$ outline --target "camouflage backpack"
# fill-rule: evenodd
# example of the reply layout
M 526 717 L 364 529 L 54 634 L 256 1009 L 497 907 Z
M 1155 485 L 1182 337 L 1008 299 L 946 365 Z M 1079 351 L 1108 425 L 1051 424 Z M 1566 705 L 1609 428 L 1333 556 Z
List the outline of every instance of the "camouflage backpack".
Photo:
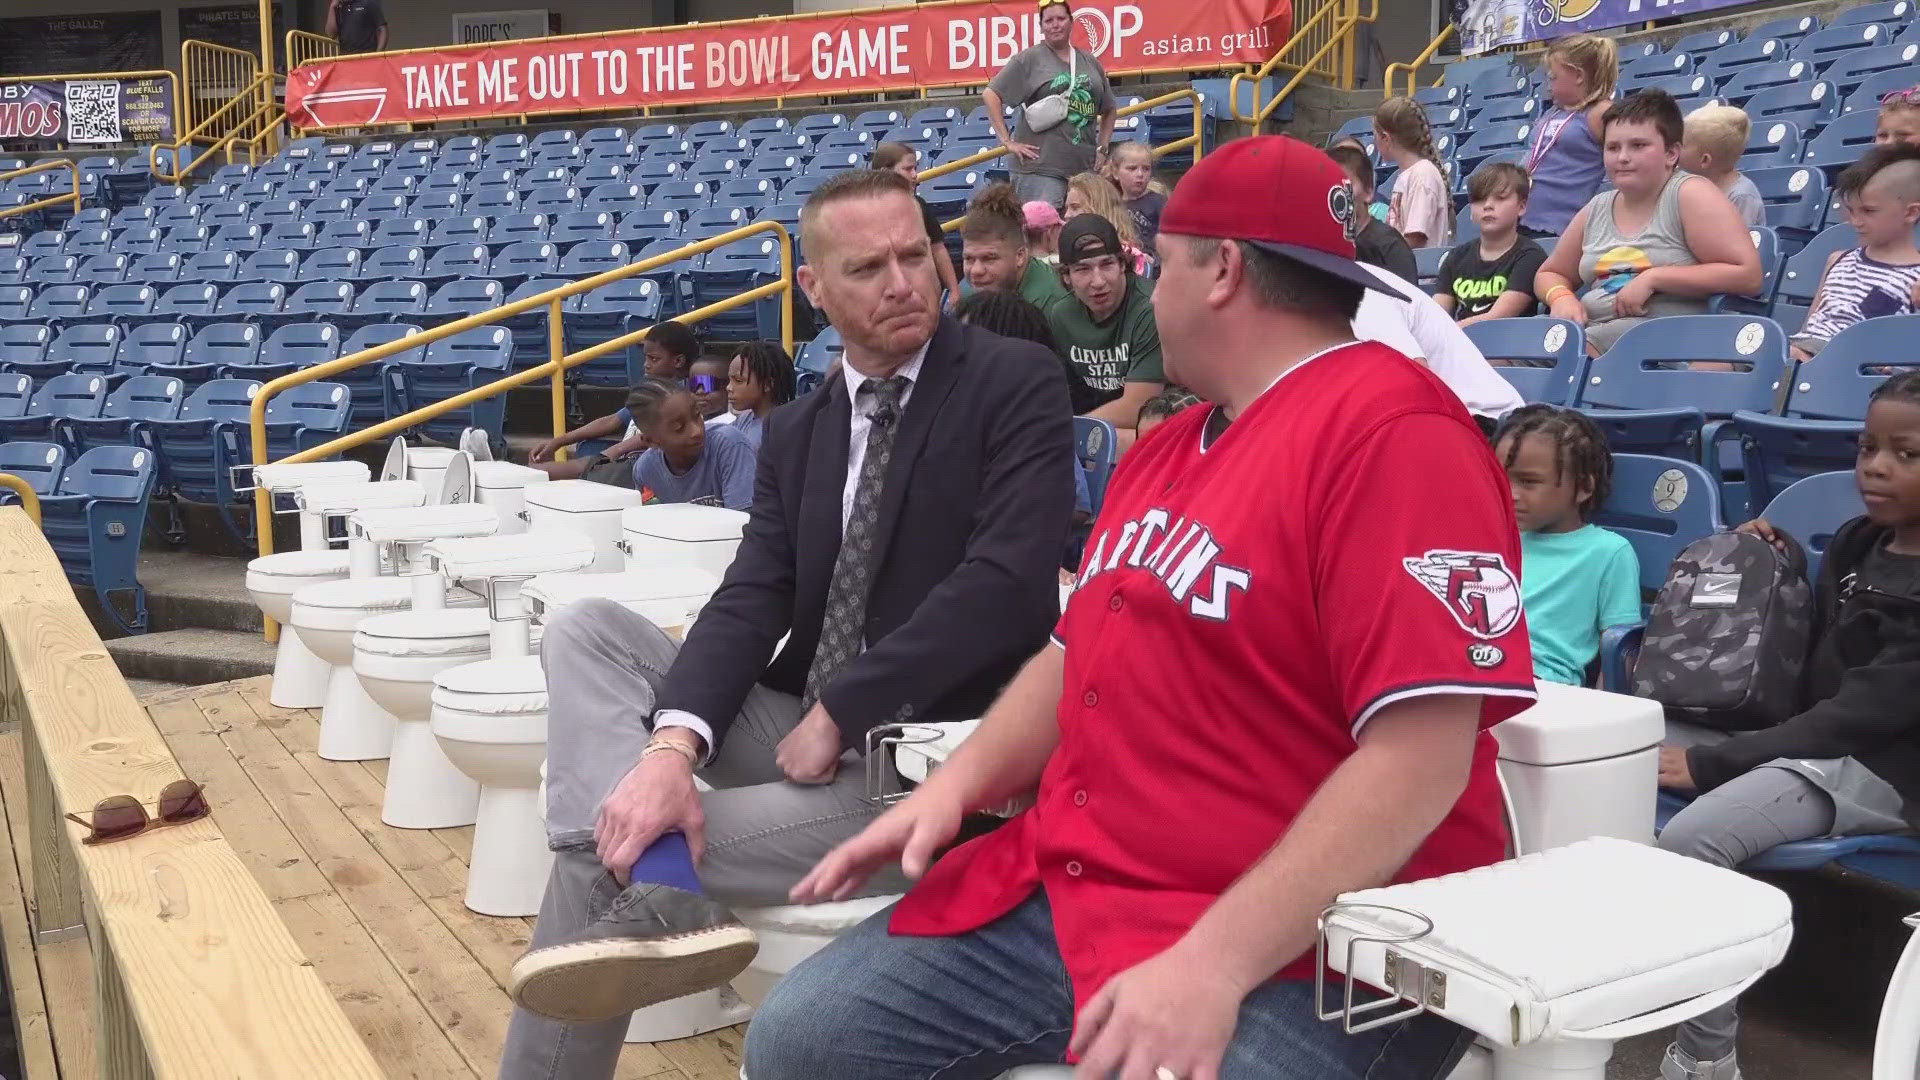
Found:
M 1650 612 L 1633 676 L 1633 694 L 1662 702 L 1670 717 L 1729 731 L 1764 729 L 1784 721 L 1796 713 L 1801 672 L 1809 645 L 1813 608 L 1804 551 L 1788 537 L 1784 554 L 1756 535 L 1723 531 L 1690 544 L 1675 558 Z

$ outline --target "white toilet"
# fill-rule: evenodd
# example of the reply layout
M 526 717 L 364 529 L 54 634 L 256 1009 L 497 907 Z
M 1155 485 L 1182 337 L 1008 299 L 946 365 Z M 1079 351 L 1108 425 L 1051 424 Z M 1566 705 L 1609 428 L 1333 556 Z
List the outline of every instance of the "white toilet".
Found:
M 435 675 L 431 695 L 431 731 L 445 755 L 459 771 L 478 785 L 479 791 L 465 906 L 485 915 L 521 917 L 537 915 L 551 866 L 538 790 L 547 734 L 547 698 L 545 678 L 537 654 L 514 658 L 485 660 L 443 670 Z
M 597 554 L 592 570 L 612 573 L 623 568 L 623 554 L 619 546 L 621 539 L 621 512 L 642 504 L 641 492 L 585 480 L 561 480 L 531 486 L 525 490 L 525 507 L 521 512 L 529 531 L 558 530 L 585 534 L 594 540 Z
M 250 597 L 266 617 L 284 625 L 289 612 L 292 593 L 305 585 L 348 577 L 348 559 L 345 549 L 331 550 L 326 542 L 326 521 L 320 514 L 298 510 L 298 494 L 305 486 L 366 482 L 370 473 L 364 464 L 350 460 L 264 466 L 254 469 L 252 483 L 267 490 L 275 513 L 299 511 L 300 548 L 259 557 L 249 561 L 246 581 Z M 284 708 L 315 708 L 324 703 L 328 667 L 304 647 L 296 634 L 284 632 L 279 635 L 269 697 L 271 704 Z
M 526 531 L 528 525 L 521 515 L 525 507 L 527 487 L 532 484 L 544 484 L 550 481 L 548 475 L 540 470 L 504 461 L 476 460 L 472 464 L 476 501 L 493 509 L 500 520 L 499 535 L 517 534 Z
M 723 578 L 736 552 L 749 515 L 741 511 L 689 504 L 655 504 L 629 508 L 621 514 L 622 538 L 619 543 L 627 570 L 643 570 L 656 565 L 691 565 Z

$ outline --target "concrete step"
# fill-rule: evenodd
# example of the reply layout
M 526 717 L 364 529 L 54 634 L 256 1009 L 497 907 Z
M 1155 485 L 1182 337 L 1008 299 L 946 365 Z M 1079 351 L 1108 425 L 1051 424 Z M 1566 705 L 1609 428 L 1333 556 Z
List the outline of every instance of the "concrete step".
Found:
M 226 630 L 258 634 L 263 625 L 259 611 L 249 598 L 245 588 L 246 560 L 197 553 L 192 551 L 150 547 L 143 551 L 138 573 L 148 592 L 150 629 L 154 632 L 194 629 Z
M 260 633 L 211 629 L 176 629 L 117 639 L 105 644 L 126 678 L 197 685 L 271 674 L 276 647 L 267 644 Z

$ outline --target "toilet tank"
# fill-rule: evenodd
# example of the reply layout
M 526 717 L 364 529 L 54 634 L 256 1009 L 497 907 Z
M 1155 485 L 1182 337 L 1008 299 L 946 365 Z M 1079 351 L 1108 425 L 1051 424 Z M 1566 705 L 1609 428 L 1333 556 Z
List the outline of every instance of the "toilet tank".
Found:
M 499 519 L 499 535 L 509 535 L 527 532 L 527 524 L 520 514 L 525 508 L 525 488 L 531 484 L 548 482 L 549 476 L 541 470 L 503 461 L 474 461 L 472 467 L 476 502 L 494 509 Z
M 622 569 L 621 532 L 621 512 L 641 504 L 641 492 L 585 480 L 561 480 L 532 485 L 525 489 L 525 507 L 521 512 L 530 532 L 554 529 L 585 534 L 594 542 L 597 558 L 591 568 L 595 572 L 612 572 Z
M 1518 854 L 1528 854 L 1600 835 L 1649 844 L 1655 835 L 1657 749 L 1664 735 L 1663 710 L 1655 701 L 1597 690 L 1540 682 L 1537 704 L 1491 729 L 1499 744 L 1499 769 L 1512 812 Z
M 528 582 L 523 593 L 536 620 L 541 622 L 574 601 L 589 598 L 604 598 L 619 603 L 673 634 L 680 634 L 693 616 L 718 587 L 720 578 L 696 567 L 678 567 L 611 573 L 577 572 L 542 575 Z
M 626 510 L 622 516 L 623 543 L 628 570 L 646 570 L 660 567 L 692 566 L 723 578 L 737 550 L 748 514 L 741 511 L 689 504 L 655 504 Z
M 414 446 L 406 450 L 407 478 L 421 483 L 431 499 L 437 500 L 442 489 L 444 475 L 454 457 L 460 451 L 440 447 Z

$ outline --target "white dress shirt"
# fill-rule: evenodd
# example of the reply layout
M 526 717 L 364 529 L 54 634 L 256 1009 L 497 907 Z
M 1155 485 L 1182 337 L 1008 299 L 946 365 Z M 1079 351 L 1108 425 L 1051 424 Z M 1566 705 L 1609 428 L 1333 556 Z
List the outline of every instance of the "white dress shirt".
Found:
M 841 520 L 843 536 L 852 511 L 874 410 L 878 404 L 875 396 L 858 392 L 868 377 L 860 373 L 849 363 L 842 361 L 841 372 L 852 406 L 850 420 L 848 461 L 842 492 Z M 664 727 L 685 727 L 699 735 L 707 748 L 707 761 L 715 752 L 715 742 L 711 726 L 704 719 L 682 710 L 663 710 L 655 716 L 655 730 Z M 900 394 L 899 409 L 903 415 L 916 385 L 930 344 L 930 339 L 912 359 L 893 374 L 909 381 Z
M 1497 420 L 1525 403 L 1523 398 L 1492 366 L 1452 317 L 1417 286 L 1377 266 L 1362 264 L 1366 270 L 1405 298 L 1398 300 L 1367 289 L 1352 325 L 1356 338 L 1381 342 L 1420 362 L 1449 385 L 1471 414 Z

